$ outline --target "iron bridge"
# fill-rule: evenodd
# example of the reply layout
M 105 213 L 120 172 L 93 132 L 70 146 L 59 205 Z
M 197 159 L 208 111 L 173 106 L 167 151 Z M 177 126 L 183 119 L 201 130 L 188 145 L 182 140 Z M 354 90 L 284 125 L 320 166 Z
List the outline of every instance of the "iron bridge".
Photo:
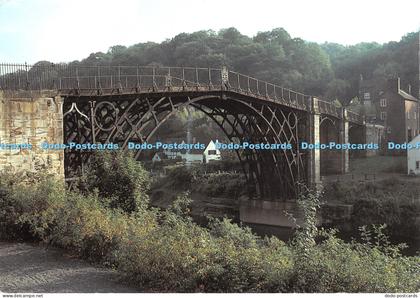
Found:
M 295 197 L 298 191 L 297 182 L 310 182 L 317 173 L 313 161 L 316 156 L 315 152 L 298 150 L 301 141 L 311 142 L 317 139 L 316 127 L 326 125 L 325 133 L 321 132 L 321 139 L 331 132 L 327 126 L 333 127 L 333 136 L 339 136 L 342 130 L 341 123 L 346 120 L 351 126 L 362 127 L 364 122 L 361 116 L 336 106 L 332 103 L 267 82 L 229 70 L 225 66 L 219 69 L 209 68 L 138 66 L 89 66 L 46 64 L 33 66 L 13 64 L 0 64 L 0 87 L 4 92 L 17 91 L 28 92 L 34 94 L 52 91 L 63 99 L 64 143 L 118 143 L 123 149 L 127 148 L 128 142 L 147 142 L 155 135 L 161 125 L 170 117 L 186 107 L 191 107 L 202 112 L 212 119 L 223 131 L 230 142 L 239 143 L 246 141 L 252 143 L 287 143 L 292 145 L 292 149 L 272 150 L 236 150 L 249 186 L 250 194 L 261 198 L 289 199 Z M 88 154 L 67 150 L 65 154 L 66 176 L 88 161 Z M 140 149 L 135 156 L 140 157 Z

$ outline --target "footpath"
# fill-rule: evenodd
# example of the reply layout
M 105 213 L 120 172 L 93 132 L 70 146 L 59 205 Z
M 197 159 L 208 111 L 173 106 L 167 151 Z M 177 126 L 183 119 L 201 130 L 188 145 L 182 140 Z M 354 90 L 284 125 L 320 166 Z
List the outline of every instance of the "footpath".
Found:
M 139 290 L 117 281 L 119 277 L 118 272 L 108 269 L 94 266 L 85 261 L 76 258 L 67 254 L 62 250 L 54 248 L 46 248 L 36 244 L 0 242 L 0 292 L 9 293 L 132 293 L 139 292 Z

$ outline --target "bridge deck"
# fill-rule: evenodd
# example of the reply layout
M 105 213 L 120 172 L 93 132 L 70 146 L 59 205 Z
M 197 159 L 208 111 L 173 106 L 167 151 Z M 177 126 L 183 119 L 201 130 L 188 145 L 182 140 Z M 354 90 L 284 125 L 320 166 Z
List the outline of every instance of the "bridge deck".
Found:
M 334 103 L 317 99 L 311 96 L 298 92 L 264 81 L 223 68 L 219 69 L 212 68 L 133 66 L 84 66 L 61 64 L 41 64 L 32 66 L 25 64 L 0 64 L 0 89 L 13 95 L 13 91 L 22 91 L 41 92 L 47 90 L 53 90 L 63 96 L 69 96 L 82 98 L 96 96 L 106 96 L 155 93 L 187 93 L 198 92 L 202 93 L 221 92 L 234 92 L 243 96 L 251 97 L 255 100 L 261 100 L 298 110 L 310 112 L 315 110 L 322 114 L 338 118 L 346 117 L 349 121 L 358 124 L 363 124 L 363 117 L 350 111 L 346 111 L 341 107 L 337 107 Z

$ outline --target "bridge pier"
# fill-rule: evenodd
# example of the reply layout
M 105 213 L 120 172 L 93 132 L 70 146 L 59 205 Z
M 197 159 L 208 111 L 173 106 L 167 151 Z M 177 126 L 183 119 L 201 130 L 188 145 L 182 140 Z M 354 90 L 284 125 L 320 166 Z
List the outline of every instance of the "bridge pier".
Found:
M 319 188 L 321 184 L 321 154 L 320 149 L 315 149 L 313 150 L 308 150 L 308 172 L 307 174 L 309 187 Z M 308 134 L 307 138 L 308 142 L 313 144 L 320 143 L 320 128 L 321 120 L 319 108 L 318 103 L 318 99 L 314 97 L 311 104 L 311 111 L 308 117 Z
M 339 141 L 341 144 L 345 144 L 349 143 L 349 123 L 348 119 L 347 110 L 343 108 L 343 116 L 341 121 L 340 122 L 340 128 Z M 339 169 L 341 174 L 343 174 L 348 173 L 349 169 L 349 150 L 340 150 L 341 162 L 341 168 Z

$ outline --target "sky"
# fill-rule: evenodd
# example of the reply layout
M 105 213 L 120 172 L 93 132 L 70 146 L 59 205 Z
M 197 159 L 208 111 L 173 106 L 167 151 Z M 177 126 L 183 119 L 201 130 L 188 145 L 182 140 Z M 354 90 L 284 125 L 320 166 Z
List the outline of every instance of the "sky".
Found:
M 191 32 L 211 29 L 217 31 L 223 28 L 236 27 L 242 34 L 253 36 L 260 31 L 268 31 L 274 28 L 283 27 L 294 37 L 299 37 L 305 40 L 321 43 L 326 41 L 350 45 L 365 41 L 387 42 L 392 40 L 397 41 L 408 32 L 418 31 L 420 27 L 420 0 L 385 0 L 381 1 L 363 0 L 252 0 L 175 0 L 41 0 L 0 0 L 0 62 L 33 63 L 42 60 L 54 62 L 67 62 L 86 58 L 90 53 L 99 51 L 106 52 L 112 45 L 122 45 L 129 46 L 137 43 L 150 41 L 159 42 L 172 37 L 182 32 Z

